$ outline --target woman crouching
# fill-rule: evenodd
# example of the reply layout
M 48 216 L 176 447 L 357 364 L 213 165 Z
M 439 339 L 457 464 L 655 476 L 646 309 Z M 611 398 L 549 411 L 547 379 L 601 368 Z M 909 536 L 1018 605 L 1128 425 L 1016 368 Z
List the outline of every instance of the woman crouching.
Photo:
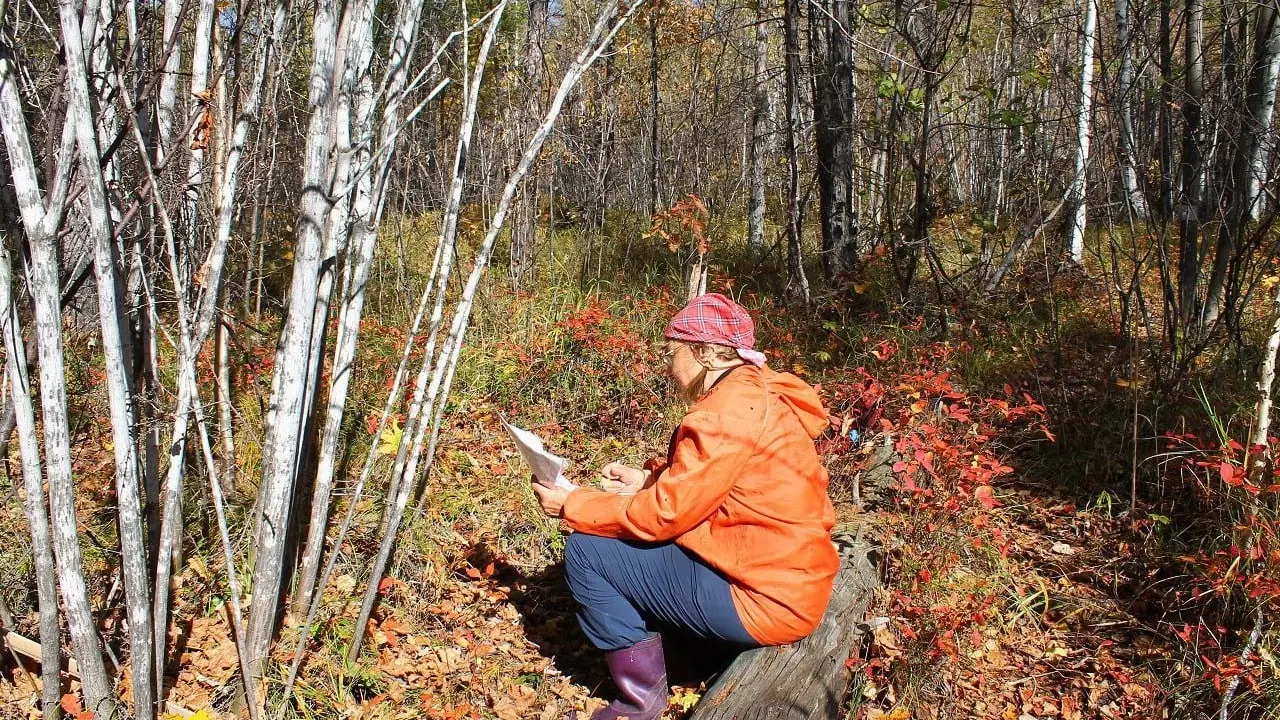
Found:
M 603 652 L 620 697 L 592 715 L 592 720 L 657 720 L 666 706 L 668 690 L 661 637 L 650 631 L 650 621 L 683 628 L 698 636 L 744 647 L 786 644 L 813 632 L 825 611 L 839 562 L 829 535 L 835 516 L 827 492 L 828 477 L 812 442 L 827 425 L 827 416 L 814 389 L 792 374 L 773 372 L 754 348 L 754 324 L 744 308 L 720 294 L 706 294 L 684 307 L 665 329 L 665 359 L 676 386 L 695 402 L 672 436 L 666 458 L 649 461 L 643 470 L 611 462 L 602 469 L 604 490 L 533 487 L 546 514 L 563 518 L 574 532 L 566 541 L 565 562 L 568 584 L 580 608 L 577 618 L 587 638 Z

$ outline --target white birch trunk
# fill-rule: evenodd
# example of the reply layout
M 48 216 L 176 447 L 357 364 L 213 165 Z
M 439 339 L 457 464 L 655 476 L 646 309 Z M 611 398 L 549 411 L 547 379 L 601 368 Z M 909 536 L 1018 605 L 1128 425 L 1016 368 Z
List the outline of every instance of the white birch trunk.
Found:
M 316 388 L 310 384 L 321 348 L 313 347 L 315 313 L 321 277 L 321 256 L 330 206 L 328 176 L 334 89 L 334 66 L 337 43 L 337 3 L 333 0 L 317 0 L 312 33 L 314 44 L 309 104 L 311 115 L 303 158 L 302 197 L 287 313 L 282 326 L 273 382 L 271 418 L 262 446 L 263 475 L 259 493 L 259 516 L 255 530 L 252 594 L 246 641 L 252 683 L 262 677 L 280 598 L 290 511 L 310 418 L 308 410 Z
M 1117 79 L 1118 102 L 1116 111 L 1119 116 L 1120 154 L 1120 176 L 1122 188 L 1131 211 L 1136 218 L 1145 218 L 1147 213 L 1145 198 L 1139 185 L 1136 163 L 1136 144 L 1132 112 L 1133 75 L 1132 60 L 1132 35 L 1130 21 L 1130 0 L 1116 0 L 1116 22 L 1118 39 L 1119 65 Z
M 190 99 L 193 114 L 212 111 L 213 100 L 210 96 L 208 84 L 214 19 L 216 11 L 216 0 L 199 0 L 200 4 L 195 28 L 192 55 Z M 194 250 L 202 245 L 197 241 L 199 205 L 204 176 L 206 150 L 192 142 L 190 152 L 181 219 L 185 247 Z M 189 253 L 183 253 L 187 263 L 191 262 Z M 205 137 L 206 142 L 212 142 L 212 137 Z M 184 274 L 190 268 L 182 267 Z
M 1256 480 L 1265 472 L 1267 464 L 1270 459 L 1266 448 L 1272 413 L 1272 389 L 1276 372 L 1277 354 L 1280 350 L 1280 285 L 1277 285 L 1271 316 L 1272 322 L 1271 331 L 1265 347 L 1256 388 L 1257 397 L 1255 408 L 1253 427 L 1249 442 L 1251 452 L 1258 447 L 1264 448 L 1258 455 L 1252 457 L 1247 471 L 1251 479 Z
M 59 720 L 62 715 L 60 706 L 61 684 L 60 677 L 61 653 L 56 571 L 52 545 L 49 515 L 46 503 L 39 447 L 27 361 L 18 314 L 12 302 L 12 266 L 7 247 L 0 242 L 0 317 L 6 353 L 6 367 L 21 459 L 25 493 L 25 509 L 31 530 L 33 563 L 35 567 L 40 618 L 41 673 L 42 680 L 41 713 L 44 720 Z
M 385 198 L 388 175 L 398 133 L 399 109 L 408 76 L 408 64 L 413 54 L 423 2 L 417 0 L 400 4 L 389 54 L 386 88 L 387 103 L 384 109 L 377 163 L 372 171 L 362 173 L 354 190 L 350 229 L 355 254 L 348 254 L 348 269 L 332 368 L 324 428 L 322 434 L 305 549 L 293 605 L 295 615 L 309 607 L 322 557 L 343 415 L 352 374 L 361 317 L 377 236 L 377 216 Z M 351 38 L 355 74 L 358 79 L 356 94 L 356 135 L 361 138 L 355 161 L 361 168 L 370 161 L 370 154 L 366 138 L 372 138 L 373 90 L 368 68 L 372 53 L 372 5 L 363 2 L 356 21 L 363 31 Z
M 141 720 L 154 717 L 156 683 L 152 665 L 153 631 L 145 537 L 143 529 L 134 418 L 122 328 L 127 327 L 117 294 L 119 283 L 112 232 L 113 217 L 100 164 L 98 137 L 93 120 L 91 99 L 75 0 L 62 0 L 59 4 L 67 66 L 68 111 L 74 120 L 88 222 L 92 243 L 114 450 L 118 515 L 127 616 L 129 623 L 130 666 L 136 716 Z
M 29 134 L 16 86 L 17 74 L 8 57 L 0 57 L 0 120 L 14 178 L 15 192 L 31 252 L 31 290 L 33 294 L 35 330 L 39 355 L 41 404 L 54 558 L 68 626 L 79 668 L 87 707 L 107 719 L 115 713 L 115 702 L 89 605 L 78 538 L 72 474 L 62 344 L 62 323 L 57 255 L 57 237 L 67 196 L 75 137 L 72 122 L 65 123 L 54 181 L 47 204 L 41 194 L 35 162 L 30 147 Z M 68 48 L 79 60 L 83 74 L 83 45 L 77 28 L 73 34 L 75 46 L 66 38 Z M 96 6 L 89 14 L 96 18 Z
M 1265 208 L 1266 199 L 1261 193 L 1268 180 L 1267 173 L 1268 159 L 1275 147 L 1275 133 L 1271 130 L 1276 100 L 1277 78 L 1280 74 L 1280 30 L 1276 27 L 1280 13 L 1274 0 L 1261 4 L 1258 8 L 1259 33 L 1269 33 L 1269 40 L 1262 46 L 1263 52 L 1261 57 L 1255 59 L 1259 66 L 1255 71 L 1261 73 L 1259 85 L 1261 92 L 1255 97 L 1251 97 L 1247 109 L 1251 122 L 1259 135 L 1258 142 L 1251 149 L 1251 155 L 1249 159 L 1248 216 L 1249 220 L 1256 220 Z
M 1097 0 L 1084 0 L 1084 26 L 1081 43 L 1081 56 L 1080 107 L 1077 126 L 1077 143 L 1074 176 L 1068 190 L 1069 203 L 1074 209 L 1069 229 L 1068 244 L 1071 261 L 1079 266 L 1084 260 L 1084 237 L 1087 220 L 1086 177 L 1090 149 L 1095 37 L 1097 20 Z
M 234 488 L 236 471 L 235 456 L 235 444 L 233 422 L 233 401 L 231 377 L 230 334 L 231 314 L 224 311 L 215 327 L 215 400 L 218 416 L 218 428 L 220 439 L 223 492 L 231 492 Z
M 182 44 L 179 37 L 181 29 L 179 23 L 184 2 L 180 0 L 164 0 L 164 8 L 162 36 L 162 52 L 167 52 L 159 85 L 156 109 L 156 145 L 155 160 L 157 164 L 166 162 L 168 154 L 177 151 L 173 139 L 179 82 L 182 63 Z
M 507 4 L 505 0 L 499 6 L 482 41 L 473 75 L 469 77 L 463 67 L 464 102 L 450 187 L 442 220 L 433 273 L 425 299 L 435 290 L 427 340 L 406 418 L 403 437 L 416 439 L 420 434 L 419 428 L 424 426 L 424 405 L 446 303 L 448 283 L 455 254 L 455 241 L 472 135 L 478 106 L 478 100 L 488 56 L 496 30 Z M 405 470 L 413 462 L 415 443 L 402 441 L 393 464 L 387 496 L 394 499 L 385 509 L 381 525 L 383 537 L 394 533 L 408 499 L 409 474 Z M 375 561 L 373 574 L 380 580 L 381 572 L 389 555 L 391 546 L 384 542 Z M 367 618 L 376 597 L 376 579 L 368 586 L 375 588 L 372 593 L 367 590 L 362 604 L 361 617 Z M 364 633 L 357 629 L 348 652 L 349 661 L 357 661 Z M 464 34 L 464 51 L 469 53 L 469 37 Z M 404 504 L 399 500 L 404 492 Z
M 178 542 L 177 530 L 181 523 L 181 503 L 186 433 L 193 402 L 195 379 L 192 360 L 207 338 L 213 323 L 227 246 L 231 235 L 235 195 L 238 187 L 239 172 L 250 127 L 256 119 L 264 85 L 275 47 L 286 23 L 286 6 L 283 0 L 277 0 L 272 15 L 271 32 L 264 38 L 257 58 L 253 80 L 232 132 L 221 185 L 218 189 L 217 213 L 212 245 L 204 267 L 204 284 L 197 294 L 195 314 L 180 337 L 178 395 L 169 448 L 169 465 L 165 485 L 165 504 L 161 535 L 161 548 L 156 562 L 155 608 L 157 678 L 162 676 L 166 653 L 169 590 L 173 546 Z M 175 283 L 183 284 L 178 269 L 172 267 Z M 181 287 L 177 287 L 179 299 L 188 297 Z M 179 314 L 184 313 L 185 302 L 179 302 Z M 175 253 L 171 246 L 171 262 Z
M 768 64 L 768 37 L 763 0 L 757 0 L 755 36 L 754 80 L 754 100 L 750 128 L 751 136 L 748 141 L 750 161 L 750 189 L 748 215 L 748 246 L 754 254 L 760 254 L 764 249 L 766 210 L 765 185 L 768 148 L 769 101 L 767 80 Z
M 1254 45 L 1249 64 L 1243 101 L 1245 113 L 1235 141 L 1236 147 L 1232 158 L 1229 199 L 1225 221 L 1219 228 L 1217 244 L 1207 290 L 1202 322 L 1206 326 L 1215 322 L 1220 316 L 1233 310 L 1228 306 L 1236 293 L 1228 288 L 1232 265 L 1239 262 L 1251 213 L 1256 207 L 1249 204 L 1256 199 L 1249 195 L 1253 180 L 1257 179 L 1254 160 L 1265 142 L 1272 142 L 1271 124 L 1276 78 L 1271 68 L 1280 50 L 1280 30 L 1277 26 L 1277 2 L 1271 1 L 1257 6 L 1254 27 Z
M 31 268 L 35 326 L 39 351 L 40 388 L 46 467 L 54 545 L 59 581 L 69 631 L 85 694 L 85 707 L 101 717 L 111 718 L 115 711 L 112 687 L 103 662 L 102 651 L 88 600 L 78 535 L 70 452 L 69 426 L 67 413 L 57 251 L 54 237 L 29 236 L 32 259 Z

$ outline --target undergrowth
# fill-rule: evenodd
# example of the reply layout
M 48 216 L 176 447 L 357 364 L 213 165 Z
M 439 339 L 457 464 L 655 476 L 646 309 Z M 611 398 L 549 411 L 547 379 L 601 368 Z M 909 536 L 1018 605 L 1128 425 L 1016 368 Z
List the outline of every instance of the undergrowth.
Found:
M 997 295 L 981 298 L 960 291 L 902 298 L 883 257 L 873 255 L 855 277 L 818 292 L 811 308 L 783 306 L 777 251 L 761 260 L 733 242 L 712 246 L 709 289 L 732 295 L 751 308 L 770 364 L 820 386 L 833 426 L 820 440 L 842 526 L 859 527 L 879 544 L 884 583 L 866 623 L 867 642 L 846 663 L 863 681 L 849 700 L 848 718 L 1190 718 L 1215 713 L 1233 682 L 1232 718 L 1276 717 L 1280 683 L 1276 662 L 1277 480 L 1243 474 L 1250 407 L 1248 377 L 1262 329 L 1255 326 L 1243 351 L 1220 353 L 1175 386 L 1159 386 L 1160 338 L 1120 336 L 1106 281 L 1095 271 L 1050 271 L 1036 258 Z M 536 431 L 571 461 L 570 477 L 587 483 L 607 460 L 637 463 L 662 451 L 683 407 L 669 392 L 655 343 L 684 296 L 684 259 L 656 240 L 635 237 L 587 266 L 581 249 L 601 246 L 573 227 L 555 232 L 534 292 L 512 295 L 500 270 L 486 279 L 447 408 L 447 426 L 399 545 L 359 662 L 345 661 L 369 558 L 376 551 L 390 455 L 374 432 L 430 256 L 434 225 L 429 219 L 395 223 L 406 262 L 379 257 L 347 411 L 349 436 L 334 516 L 346 513 L 353 478 L 371 447 L 377 455 L 373 477 L 345 542 L 289 713 L 297 717 L 549 718 L 598 704 L 603 691 L 598 659 L 577 630 L 558 560 L 564 542 L 559 526 L 541 516 L 527 486 L 527 471 L 500 429 L 499 416 Z M 225 614 L 228 594 L 203 487 L 191 484 L 186 568 L 178 580 L 179 669 L 172 693 L 193 709 L 228 710 L 235 701 L 222 689 L 237 670 Z M 94 421 L 106 408 L 88 346 L 74 346 L 72 376 L 88 568 L 102 598 L 115 568 L 108 437 Z M 231 498 L 234 540 L 247 548 L 273 358 L 274 312 L 244 320 L 236 337 L 236 488 Z M 24 522 L 0 524 L 0 579 L 25 573 Z M 286 619 L 271 688 L 278 690 L 300 628 Z M 696 681 L 677 688 L 668 717 L 684 717 L 702 690 Z M 26 632 L 34 631 L 32 599 L 4 593 Z M 1266 619 L 1251 653 L 1244 652 L 1259 612 Z

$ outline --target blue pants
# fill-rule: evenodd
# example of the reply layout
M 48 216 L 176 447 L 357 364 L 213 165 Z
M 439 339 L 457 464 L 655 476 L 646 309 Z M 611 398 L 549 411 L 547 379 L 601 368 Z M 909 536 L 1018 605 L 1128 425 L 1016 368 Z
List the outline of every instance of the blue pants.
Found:
M 606 652 L 628 647 L 646 638 L 650 631 L 647 620 L 687 630 L 700 637 L 742 646 L 758 645 L 742 625 L 731 597 L 729 581 L 697 557 L 672 543 L 652 545 L 576 533 L 568 537 L 565 550 L 565 565 L 568 584 L 580 608 L 577 620 L 593 645 Z

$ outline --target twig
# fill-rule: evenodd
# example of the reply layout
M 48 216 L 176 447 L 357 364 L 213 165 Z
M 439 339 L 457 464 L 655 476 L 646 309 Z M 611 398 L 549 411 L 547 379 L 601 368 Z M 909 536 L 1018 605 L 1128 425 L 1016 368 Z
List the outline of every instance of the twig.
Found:
M 197 392 L 193 398 L 196 423 L 214 502 L 215 511 L 222 542 L 224 558 L 232 598 L 232 611 L 230 615 L 246 701 L 251 720 L 258 720 L 258 707 L 254 700 L 253 678 L 249 672 L 242 618 L 240 585 L 236 573 L 220 482 L 209 439 L 209 435 L 204 419 L 203 405 Z
M 1261 637 L 1264 617 L 1262 604 L 1256 610 L 1254 627 L 1240 655 L 1242 665 L 1247 660 L 1248 656 L 1252 654 Z M 1228 720 L 1228 714 L 1229 706 L 1236 692 L 1241 681 L 1241 677 L 1236 674 L 1230 681 L 1221 703 L 1219 713 L 1219 720 Z

